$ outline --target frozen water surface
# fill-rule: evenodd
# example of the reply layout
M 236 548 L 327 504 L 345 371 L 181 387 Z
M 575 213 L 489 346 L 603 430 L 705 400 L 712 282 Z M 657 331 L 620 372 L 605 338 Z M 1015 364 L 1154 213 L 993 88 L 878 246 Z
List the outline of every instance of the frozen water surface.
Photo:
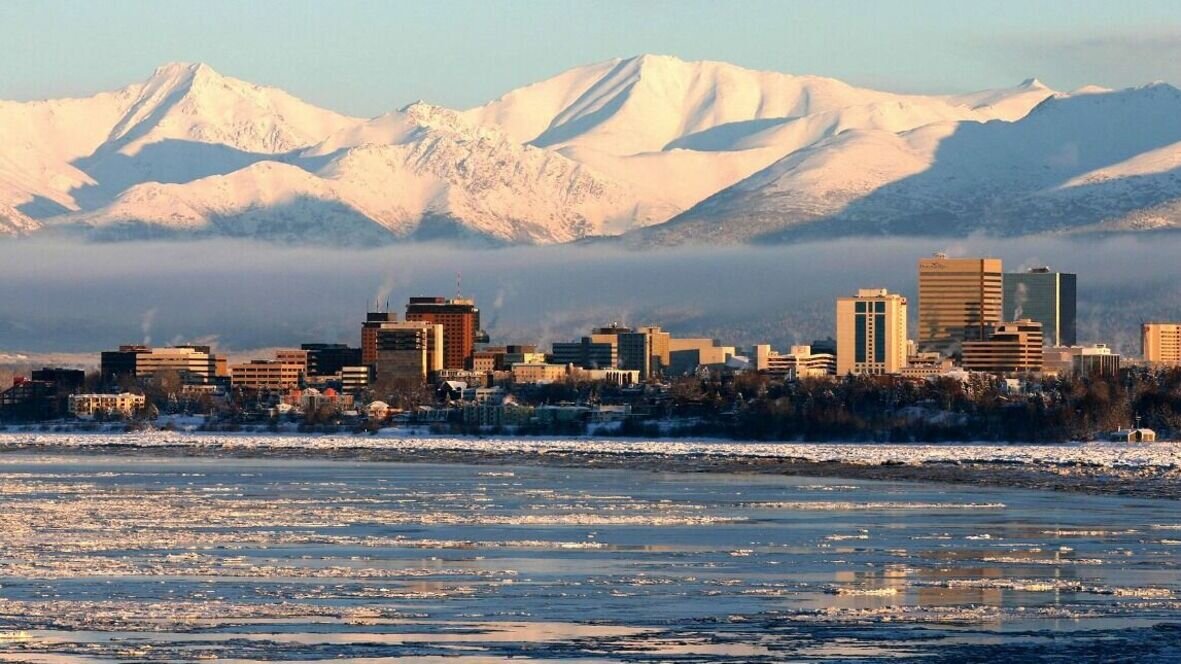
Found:
M 253 661 L 439 662 L 556 661 L 949 661 L 1181 660 L 1181 512 L 1174 501 L 948 485 L 797 478 L 755 474 L 659 473 L 639 470 L 412 464 L 319 460 L 16 452 L 0 453 L 0 662 Z

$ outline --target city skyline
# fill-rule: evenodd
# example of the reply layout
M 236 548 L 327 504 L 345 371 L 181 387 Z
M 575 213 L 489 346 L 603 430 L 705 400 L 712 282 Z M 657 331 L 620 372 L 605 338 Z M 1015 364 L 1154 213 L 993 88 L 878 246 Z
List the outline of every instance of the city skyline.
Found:
M 1054 662 L 1175 660 L 1181 650 L 1181 262 L 1181 5 L 1175 0 L 974 0 L 435 0 L 0 0 L 0 660 L 7 661 L 859 661 Z
M 214 377 L 229 379 L 229 384 L 258 388 L 295 387 L 311 376 L 338 378 L 366 369 L 368 376 L 359 387 L 402 381 L 434 383 L 509 370 L 516 377 L 518 365 L 548 364 L 590 370 L 623 370 L 631 373 L 626 381 L 637 382 L 691 374 L 704 368 L 750 370 L 777 375 L 781 366 L 790 380 L 811 374 L 799 373 L 801 358 L 827 352 L 830 376 L 873 375 L 924 378 L 968 369 L 997 375 L 1080 370 L 1075 357 L 1109 355 L 1118 373 L 1120 360 L 1107 343 L 1078 346 L 1073 339 L 1077 293 L 1074 274 L 1059 275 L 1041 267 L 1018 273 L 1004 273 L 1002 260 L 994 257 L 950 257 L 943 252 L 917 259 L 918 307 L 916 337 L 910 335 L 907 298 L 884 288 L 860 288 L 854 296 L 837 296 L 835 323 L 827 340 L 792 346 L 790 354 L 780 353 L 762 340 L 745 349 L 709 338 L 678 338 L 650 322 L 635 330 L 615 322 L 594 328 L 579 340 L 551 342 L 551 353 L 538 353 L 536 341 L 522 346 L 520 340 L 491 340 L 480 324 L 480 310 L 473 298 L 416 295 L 407 298 L 404 321 L 377 297 L 360 324 L 357 347 L 319 341 L 303 343 L 299 349 L 277 349 L 272 359 L 253 358 L 231 365 L 207 345 L 177 345 L 157 350 L 146 345 L 123 345 L 116 351 L 103 351 L 100 376 L 108 386 L 122 376 L 151 376 L 163 366 L 197 378 L 197 384 L 211 385 Z M 1176 322 L 1161 336 L 1161 323 L 1142 324 L 1142 359 L 1149 363 L 1177 363 Z M 1058 310 L 1068 311 L 1070 343 L 1062 344 Z M 1037 293 L 1039 281 L 1051 277 L 1053 288 Z M 556 380 L 558 373 L 541 372 L 541 381 Z M 1053 323 L 1050 335 L 1041 319 L 1049 316 Z M 1071 286 L 1064 290 L 1056 284 L 1068 276 Z M 310 370 L 315 366 L 332 366 L 328 373 Z M 1099 359 L 1095 369 L 1110 371 Z M 833 347 L 817 352 L 816 344 Z M 1020 280 L 1002 287 L 1002 280 Z

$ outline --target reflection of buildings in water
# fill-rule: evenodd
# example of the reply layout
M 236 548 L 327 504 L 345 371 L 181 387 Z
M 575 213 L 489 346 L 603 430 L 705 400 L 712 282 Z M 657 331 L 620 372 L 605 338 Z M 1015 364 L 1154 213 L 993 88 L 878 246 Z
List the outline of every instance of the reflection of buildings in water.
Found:
M 973 604 L 992 606 L 1002 606 L 1003 590 L 999 588 L 981 587 L 962 587 L 924 586 L 917 589 L 916 603 L 921 606 L 939 606 Z
M 935 580 L 958 579 L 996 579 L 1008 576 L 1002 568 L 996 567 L 960 567 L 952 568 L 944 567 L 942 568 L 925 568 L 918 571 L 919 577 L 924 580 Z

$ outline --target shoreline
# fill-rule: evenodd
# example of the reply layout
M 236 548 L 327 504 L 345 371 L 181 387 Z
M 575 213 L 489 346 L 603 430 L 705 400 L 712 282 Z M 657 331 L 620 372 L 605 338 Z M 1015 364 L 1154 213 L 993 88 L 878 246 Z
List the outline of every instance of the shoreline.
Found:
M 575 467 L 674 473 L 764 474 L 907 482 L 927 482 L 1172 500 L 1181 500 L 1181 445 L 1173 443 L 1133 446 L 1109 444 L 1043 445 L 942 444 L 912 445 L 845 443 L 752 443 L 713 441 L 645 441 L 609 439 L 501 439 L 423 438 L 209 434 L 158 432 L 135 434 L 0 433 L 0 459 L 13 452 L 52 453 L 130 457 L 140 455 L 169 458 L 208 457 L 255 459 L 321 459 L 368 462 Z

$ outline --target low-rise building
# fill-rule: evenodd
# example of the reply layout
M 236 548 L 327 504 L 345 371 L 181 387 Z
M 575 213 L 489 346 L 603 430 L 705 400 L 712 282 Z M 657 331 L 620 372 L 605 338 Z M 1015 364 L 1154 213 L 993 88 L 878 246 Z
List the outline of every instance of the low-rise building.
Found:
M 513 364 L 522 363 L 546 363 L 546 354 L 538 351 L 537 347 L 533 345 L 510 344 L 505 347 L 505 352 L 500 365 L 496 367 L 496 371 L 510 371 Z
M 1057 346 L 1046 348 L 1044 352 L 1043 372 L 1062 376 L 1066 375 L 1087 376 L 1118 376 L 1121 365 L 1121 357 L 1104 344 L 1098 344 L 1091 346 Z
M 231 381 L 234 387 L 239 388 L 262 390 L 283 390 L 298 387 L 305 376 L 306 368 L 306 355 L 303 362 L 292 362 L 281 359 L 268 360 L 264 359 L 255 360 L 242 364 L 235 364 L 230 366 Z
M 42 421 L 61 417 L 61 404 L 57 387 L 54 383 L 48 381 L 30 380 L 23 377 L 15 377 L 12 386 L 0 392 L 0 421 Z
M 220 377 L 229 376 L 225 358 L 212 354 L 209 346 L 197 345 L 185 345 L 166 348 L 152 348 L 140 345 L 121 345 L 118 351 L 106 351 L 101 354 L 101 375 L 104 383 L 113 384 L 124 378 L 151 378 L 164 373 L 175 373 L 187 384 L 208 384 Z
M 804 378 L 819 377 L 835 374 L 836 368 L 836 359 L 833 354 L 815 352 L 810 345 L 798 345 L 792 346 L 789 353 L 783 354 L 775 351 L 767 344 L 754 345 L 753 364 L 756 371 L 778 378 L 793 380 Z
M 301 345 L 300 349 L 307 352 L 307 375 L 315 377 L 332 377 L 341 374 L 345 367 L 353 367 L 362 365 L 362 349 L 351 347 L 345 344 L 310 343 Z
M 486 427 L 505 426 L 526 424 L 533 418 L 534 408 L 513 402 L 496 403 L 491 402 L 483 403 L 466 403 L 461 408 L 464 424 Z
M 366 405 L 365 410 L 366 417 L 371 421 L 376 422 L 383 422 L 389 415 L 391 410 L 389 404 L 383 401 L 375 400 Z
M 461 393 L 462 400 L 467 402 L 480 404 L 487 403 L 498 403 L 504 399 L 506 394 L 504 389 L 500 387 L 465 387 Z
M 565 342 L 554 342 L 550 358 L 551 363 L 561 365 L 571 365 L 584 368 L 612 368 L 617 365 L 618 357 L 618 336 L 609 334 L 606 340 L 597 340 L 593 337 L 582 337 L 579 341 Z
M 512 366 L 513 381 L 520 384 L 560 382 L 566 380 L 570 373 L 570 365 L 557 364 L 517 363 Z
M 341 366 L 340 375 L 342 391 L 352 394 L 356 394 L 367 389 L 371 380 L 371 367 L 363 365 Z
M 997 374 L 1005 374 L 1041 372 L 1043 362 L 1043 340 L 1041 324 L 1032 320 L 1025 319 L 1018 321 L 1002 323 L 986 327 L 986 339 L 965 341 L 962 345 L 962 365 L 965 370 Z
M 302 349 L 279 349 L 275 351 L 275 359 L 280 362 L 288 364 L 292 364 L 300 366 L 302 372 L 306 375 L 308 374 L 309 356 L 309 351 Z
M 78 394 L 70 395 L 68 399 L 69 412 L 76 417 L 83 418 L 93 418 L 97 413 L 118 414 L 128 418 L 145 407 L 146 401 L 143 395 L 127 393 L 119 394 Z
M 1150 443 L 1156 441 L 1156 432 L 1151 429 L 1138 427 L 1127 429 L 1121 427 L 1120 429 L 1107 435 L 1108 440 L 1114 442 L 1137 443 Z
M 641 382 L 641 372 L 637 370 L 611 369 L 581 369 L 575 368 L 571 374 L 574 380 L 592 382 L 602 382 L 622 387 L 635 384 Z
M 907 364 L 899 373 L 903 378 L 924 379 L 940 376 L 947 376 L 958 369 L 951 358 L 943 357 L 938 351 L 929 351 L 927 352 L 916 352 L 908 357 Z
M 681 376 L 691 374 L 703 367 L 714 369 L 721 369 L 725 367 L 727 360 L 736 355 L 735 347 L 731 346 L 720 346 L 713 339 L 703 338 L 669 338 L 669 367 L 668 374 L 674 376 Z

